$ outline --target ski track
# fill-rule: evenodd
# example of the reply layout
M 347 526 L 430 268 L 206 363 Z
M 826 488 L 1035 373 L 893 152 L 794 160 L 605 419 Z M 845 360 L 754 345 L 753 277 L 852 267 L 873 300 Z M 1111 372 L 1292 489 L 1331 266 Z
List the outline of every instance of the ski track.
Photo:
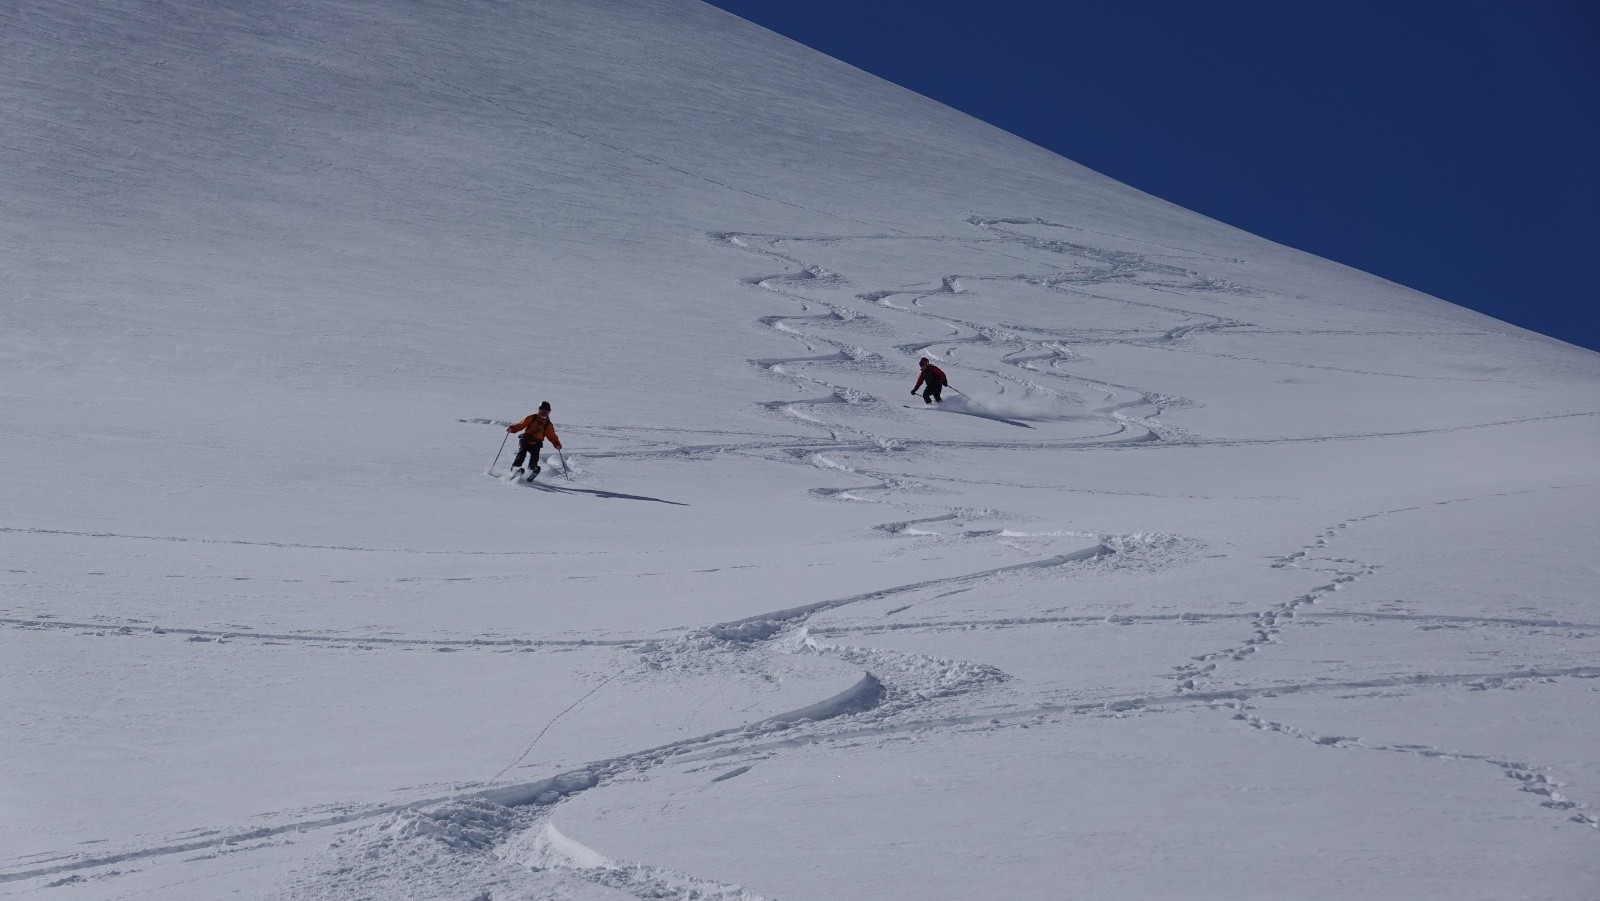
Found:
M 1039 238 L 1007 226 L 1036 226 L 1059 231 L 1062 225 L 1037 218 L 991 218 L 972 216 L 967 222 L 1006 243 L 1073 259 L 1079 268 L 1051 274 L 974 275 L 943 274 L 935 287 L 884 289 L 858 294 L 856 299 L 940 325 L 948 334 L 930 341 L 898 345 L 897 349 L 908 356 L 963 344 L 1004 345 L 1001 363 L 1029 372 L 1073 380 L 1069 367 L 1076 354 L 1063 344 L 1135 343 L 1172 351 L 1211 353 L 1188 346 L 1187 338 L 1201 333 L 1228 330 L 1247 331 L 1252 325 L 1228 318 L 1108 295 L 1090 290 L 1096 285 L 1145 282 L 1159 288 L 1249 296 L 1258 292 L 1240 285 L 1206 277 L 1191 268 L 1155 262 L 1139 254 L 1108 250 L 1072 241 Z M 1015 326 L 998 328 L 931 312 L 922 303 L 927 297 L 961 295 L 965 282 L 1009 281 L 1179 317 L 1180 323 L 1154 334 L 1138 330 L 1081 332 L 1049 335 L 1049 340 L 1027 339 L 1026 334 L 1047 335 L 1049 330 Z M 1179 432 L 1156 421 L 1164 407 L 1188 402 L 1157 391 L 1078 378 L 1080 385 L 1106 391 L 1109 404 L 1098 409 L 1121 432 L 1133 426 L 1144 430 L 1143 441 L 1060 442 L 1077 448 L 1115 444 L 1140 448 L 1343 440 L 1396 436 L 1404 432 L 1311 436 L 1277 439 L 1219 439 Z M 1196 693 L 1221 663 L 1239 663 L 1281 639 L 1284 629 L 1298 613 L 1378 570 L 1353 560 L 1339 562 L 1327 581 L 1296 597 L 1247 616 L 1253 632 L 1236 645 L 1200 654 L 1172 669 L 1180 693 Z M 766 236 L 768 247 L 756 246 L 754 235 L 714 234 L 710 237 L 796 268 L 799 273 L 756 278 L 747 282 L 789 299 L 808 312 L 815 301 L 794 289 L 817 281 L 824 270 L 773 248 L 782 241 L 861 239 Z M 1183 614 L 1160 618 L 1104 617 L 1028 617 L 999 622 L 938 624 L 940 628 L 1103 621 L 1128 623 L 1196 621 L 1196 616 Z M 1297 565 L 1294 561 L 1326 546 L 1342 530 L 1367 519 L 1404 511 L 1374 513 L 1343 522 L 1317 536 L 1310 545 L 1273 563 L 1277 569 Z M 814 336 L 791 325 L 817 319 L 811 315 L 800 317 L 764 317 L 762 324 L 777 325 L 815 351 Z M 1418 375 L 1292 363 L 1285 364 L 1384 377 L 1469 381 L 1501 380 Z M 1410 432 L 1416 434 L 1481 428 L 1593 413 L 1572 413 Z M 786 364 L 831 364 L 856 358 L 844 353 L 842 342 L 824 339 L 839 350 L 831 356 L 790 358 Z M 885 523 L 878 528 L 895 536 L 911 532 L 914 525 L 943 521 L 950 515 Z M 881 476 L 875 486 L 832 491 L 854 500 L 865 490 L 887 490 L 895 485 L 891 477 Z M 1035 381 L 980 368 L 980 372 L 1035 389 L 1044 388 Z M 894 448 L 971 446 L 947 442 L 900 441 Z M 1275 366 L 1276 361 L 1233 354 L 1210 355 Z M 905 622 L 857 632 L 918 628 L 921 624 Z M 823 628 L 807 633 L 807 640 L 847 632 Z M 843 323 L 855 318 L 830 305 L 829 316 Z M 1133 419 L 1124 411 L 1140 407 L 1152 408 L 1151 414 Z M 848 397 L 838 385 L 806 379 L 833 388 L 832 397 Z M 831 437 L 838 440 L 837 424 L 830 424 Z
M 1251 616 L 1252 634 L 1236 645 L 1192 657 L 1190 662 L 1172 667 L 1180 695 L 1204 696 L 1208 701 L 1226 701 L 1212 705 L 1252 728 L 1301 739 L 1323 747 L 1342 747 L 1384 752 L 1416 754 L 1430 758 L 1488 763 L 1504 775 L 1517 780 L 1522 791 L 1536 795 L 1541 806 L 1564 814 L 1569 822 L 1600 829 L 1600 819 L 1589 813 L 1590 805 L 1566 797 L 1556 790 L 1565 785 L 1545 767 L 1496 757 L 1408 744 L 1368 745 L 1353 737 L 1321 734 L 1255 716 L 1241 696 L 1205 691 L 1203 685 L 1219 665 L 1245 662 L 1255 653 L 1280 642 L 1287 627 L 1295 621 L 1301 609 L 1329 599 L 1342 588 L 1378 572 L 1379 567 L 1350 559 L 1314 556 L 1331 547 L 1345 530 L 1371 520 L 1433 508 L 1469 503 L 1480 499 L 1468 497 L 1379 511 L 1342 520 L 1318 534 L 1303 548 L 1271 560 L 1272 569 L 1306 569 L 1305 563 L 1333 564 L 1332 570 L 1320 567 L 1309 571 L 1334 575 L 1330 581 Z M 1383 679 L 1344 684 L 1348 688 L 1397 687 L 1420 684 L 1461 684 L 1481 691 L 1501 687 L 1512 681 L 1551 680 L 1562 677 L 1600 678 L 1600 667 L 1578 667 L 1547 672 L 1531 669 L 1519 672 L 1448 677 L 1419 676 L 1397 679 Z M 1390 617 L 1350 612 L 1345 615 L 1376 621 L 1414 622 L 1436 618 L 1407 615 Z M 1551 621 L 1492 618 L 1492 623 L 1549 626 Z M 1473 617 L 1448 617 L 1449 622 L 1485 622 Z M 1530 490 L 1489 495 L 1495 497 L 1534 493 Z
M 772 401 L 768 407 L 828 429 L 831 440 L 839 440 L 842 433 L 866 439 L 867 446 L 886 447 L 884 438 L 833 421 L 823 424 L 797 408 L 842 402 L 857 407 L 891 408 L 888 403 L 868 393 L 810 374 L 809 370 L 816 365 L 850 368 L 869 367 L 881 371 L 892 368 L 888 361 L 847 341 L 818 335 L 814 327 L 819 321 L 850 326 L 876 321 L 864 312 L 840 303 L 824 302 L 799 290 L 838 283 L 838 275 L 768 246 L 757 246 L 753 235 L 714 232 L 711 239 L 769 258 L 790 268 L 788 274 L 747 278 L 746 283 L 797 304 L 801 313 L 761 317 L 758 322 L 800 342 L 808 353 L 785 359 L 752 361 L 774 374 L 787 377 L 803 390 L 820 388 L 828 392 L 823 399 Z M 1007 342 L 1018 345 L 1013 353 L 1034 353 L 1053 359 L 1071 355 L 1054 340 L 1048 343 L 1028 343 L 1011 331 L 931 313 L 915 307 L 922 298 L 938 294 L 953 295 L 962 293 L 962 280 L 991 278 L 945 275 L 930 289 L 889 289 L 857 294 L 856 301 L 918 317 L 952 333 L 942 338 L 896 347 L 901 353 L 918 354 L 938 345 Z M 1000 381 L 1008 381 L 1051 397 L 1062 394 L 1034 380 L 994 370 L 977 370 Z M 1113 411 L 1108 418 L 1111 436 L 1125 432 L 1131 424 L 1119 411 Z M 1134 405 L 1154 399 L 1142 394 L 1138 399 L 1122 398 L 1126 405 Z M 890 299 L 899 296 L 911 296 L 912 306 L 898 305 Z M 1159 434 L 1160 427 L 1146 425 L 1146 435 Z M 818 355 L 822 347 L 833 348 L 833 354 Z M 1029 280 L 1031 276 L 1005 276 L 1009 279 Z M 797 371 L 798 364 L 809 364 L 805 373 Z M 909 442 L 894 442 L 895 447 L 910 446 Z M 827 310 L 822 315 L 811 311 L 818 308 Z M 1026 373 L 1022 362 L 1013 364 Z M 1166 332 L 1161 339 L 1173 339 Z
M 499 786 L 476 787 L 446 796 L 366 806 L 310 816 L 248 830 L 193 830 L 202 837 L 106 854 L 59 854 L 55 863 L 0 873 L 0 883 L 81 872 L 128 862 L 210 849 L 250 846 L 285 835 L 390 817 L 390 832 L 401 822 L 416 822 L 414 813 L 449 805 L 489 803 L 500 808 L 546 807 L 622 774 L 642 772 L 695 748 L 730 742 L 736 745 L 751 738 L 879 709 L 888 701 L 888 712 L 899 712 L 927 701 L 981 688 L 1005 679 L 999 671 L 982 665 L 870 649 L 836 648 L 802 638 L 799 646 L 776 651 L 782 637 L 812 614 L 848 604 L 920 590 L 1092 560 L 1110 551 L 1099 544 L 1080 552 L 943 579 L 914 583 L 714 625 L 699 631 L 694 641 L 676 640 L 676 656 L 703 656 L 707 639 L 734 654 L 803 652 L 830 655 L 855 663 L 873 663 L 888 672 L 893 689 L 868 670 L 848 689 L 826 700 L 741 727 L 727 729 L 588 764 L 544 779 Z M 664 657 L 661 643 L 651 642 L 639 646 L 642 661 L 660 666 Z M 542 729 L 502 773 L 513 767 L 536 745 Z M 609 683 L 609 679 L 597 685 L 551 722 Z M 506 818 L 520 830 L 529 826 L 526 817 Z M 486 849 L 507 837 L 503 834 L 476 844 Z M 56 624 L 41 620 L 39 624 L 81 629 L 82 624 Z
M 1538 415 L 1431 428 L 1256 438 L 1148 437 L 1117 440 L 1050 439 L 1021 441 L 990 439 L 932 439 L 897 437 L 855 442 L 836 439 L 814 439 L 760 443 L 730 443 L 687 446 L 675 445 L 659 449 L 598 451 L 585 453 L 591 459 L 642 459 L 709 458 L 720 454 L 777 451 L 796 455 L 811 451 L 871 452 L 928 448 L 1024 450 L 1052 450 L 1065 452 L 1128 451 L 1154 451 L 1201 447 L 1265 446 L 1289 444 L 1362 441 L 1415 436 L 1447 434 L 1536 423 L 1600 416 L 1600 409 Z M 0 529 L 0 531 L 32 532 L 114 538 L 141 538 L 149 540 L 188 540 L 248 544 L 257 542 L 233 542 L 211 539 L 63 532 L 40 529 Z M 419 550 L 325 546 L 329 549 L 382 552 L 435 554 L 476 553 L 471 551 Z M 842 403 L 837 400 L 820 399 L 812 401 L 768 401 L 771 406 Z M 1141 496 L 1209 499 L 1199 495 L 1165 495 L 1125 492 L 1096 492 Z M 485 554 L 529 554 L 550 552 L 475 552 Z M 1043 490 L 1093 490 L 1038 486 Z M 292 547 L 298 545 L 261 543 L 267 546 Z M 980 481 L 967 480 L 972 484 L 986 484 Z
M 1553 776 L 1547 767 L 1490 755 L 1454 751 L 1418 744 L 1370 744 L 1349 736 L 1319 734 L 1260 717 L 1250 712 L 1253 708 L 1239 699 L 1217 704 L 1217 709 L 1232 713 L 1232 718 L 1258 730 L 1285 735 L 1321 746 L 1413 755 L 1440 760 L 1484 763 L 1493 767 L 1505 776 L 1516 781 L 1520 791 L 1534 795 L 1539 806 L 1566 815 L 1568 821 L 1600 830 L 1600 819 L 1589 812 L 1590 806 L 1567 797 L 1559 790 L 1567 784 Z M 1486 689 L 1493 683 L 1504 683 L 1506 676 L 1485 676 L 1466 684 Z M 1555 678 L 1542 675 L 1528 678 Z
M 907 583 L 719 623 L 667 637 L 446 639 L 285 633 L 68 622 L 45 618 L 0 618 L 0 626 L 112 634 L 181 635 L 191 640 L 296 642 L 320 646 L 467 649 L 609 646 L 634 649 L 640 662 L 603 680 L 545 723 L 492 779 L 431 798 L 265 815 L 270 824 L 243 830 L 196 830 L 186 837 L 108 853 L 48 853 L 16 859 L 0 883 L 77 874 L 129 862 L 200 851 L 237 851 L 332 827 L 379 822 L 336 840 L 327 867 L 308 878 L 328 889 L 384 867 L 440 867 L 440 853 L 478 880 L 506 865 L 554 870 L 638 897 L 761 898 L 746 889 L 657 867 L 608 859 L 557 833 L 548 815 L 563 800 L 621 777 L 637 778 L 666 763 L 701 763 L 718 768 L 714 783 L 746 774 L 761 755 L 844 737 L 866 738 L 931 729 L 997 728 L 1064 715 L 1124 716 L 1195 707 L 1217 711 L 1248 727 L 1327 748 L 1416 755 L 1434 760 L 1485 765 L 1572 823 L 1600 829 L 1590 805 L 1567 796 L 1549 768 L 1504 757 L 1322 734 L 1256 715 L 1251 698 L 1378 689 L 1496 688 L 1523 681 L 1600 677 L 1600 666 L 1453 674 L 1421 673 L 1373 679 L 1219 688 L 1209 684 L 1219 667 L 1237 667 L 1288 639 L 1296 621 L 1345 617 L 1380 623 L 1453 623 L 1541 628 L 1600 629 L 1600 625 L 1540 619 L 1369 613 L 1315 609 L 1350 584 L 1379 573 L 1377 565 L 1321 555 L 1345 530 L 1368 520 L 1421 509 L 1407 506 L 1340 521 L 1269 565 L 1327 576 L 1311 589 L 1252 613 L 1027 616 L 814 627 L 816 614 L 870 601 L 956 592 L 1011 577 L 1068 577 L 1079 568 L 1135 560 L 1143 547 L 1105 535 L 1080 550 L 944 578 Z M 1239 320 L 1105 294 L 1096 288 L 1135 285 L 1158 291 L 1252 297 L 1259 291 L 1153 257 L 1203 257 L 1169 248 L 1152 256 L 1028 234 L 1020 226 L 1094 233 L 1040 219 L 969 217 L 980 236 L 711 234 L 711 239 L 781 264 L 782 272 L 747 277 L 745 285 L 797 306 L 797 313 L 760 315 L 755 322 L 798 343 L 803 353 L 747 361 L 766 377 L 790 383 L 803 396 L 762 403 L 777 419 L 816 435 L 587 426 L 628 446 L 597 449 L 590 459 L 704 458 L 732 452 L 861 478 L 865 485 L 815 488 L 817 495 L 848 501 L 934 491 L 926 479 L 839 463 L 827 454 L 845 452 L 887 455 L 943 449 L 996 448 L 1098 451 L 1355 440 L 1448 432 L 1595 415 L 1600 411 L 1558 413 L 1432 429 L 1255 439 L 1204 437 L 1159 422 L 1162 411 L 1192 402 L 1160 390 L 1098 381 L 1073 372 L 1077 346 L 1129 344 L 1187 353 L 1207 334 L 1278 335 Z M 624 673 L 755 666 L 772 654 L 818 655 L 849 663 L 862 675 L 842 693 L 797 710 L 583 765 L 532 781 L 496 783 L 525 760 L 549 728 Z M 1047 624 L 1143 626 L 1242 620 L 1250 631 L 1238 641 L 1171 667 L 1172 691 L 981 709 L 969 698 L 1009 679 L 989 664 L 834 642 L 840 637 L 910 630 L 1016 628 Z M 1083 419 L 1104 424 L 1104 434 L 1079 439 L 949 440 L 890 437 L 838 420 L 841 412 L 897 415 L 893 404 L 849 384 L 851 374 L 896 372 L 903 366 L 848 339 L 853 331 L 880 337 L 890 330 L 881 316 L 905 318 L 943 334 L 895 346 L 906 356 L 976 346 L 999 352 L 997 368 L 962 358 L 964 374 L 1055 400 L 1101 398 Z M 823 301 L 812 294 L 843 285 L 842 276 L 775 249 L 781 244 L 869 241 L 953 242 L 1031 267 L 1027 272 L 937 276 L 924 288 L 881 289 L 855 294 L 854 303 Z M 922 301 L 935 296 L 957 297 L 985 281 L 1021 284 L 1170 319 L 1164 327 L 1068 330 L 988 325 L 933 311 Z M 98 539 L 203 543 L 392 554 L 540 556 L 551 552 L 384 548 L 4 526 L 0 532 Z M 916 526 L 957 521 L 971 510 L 889 519 L 875 528 L 891 539 L 916 536 Z M 1447 378 L 1338 368 L 1342 372 L 1406 379 Z M 1275 366 L 1308 365 L 1222 354 L 1211 355 Z M 460 423 L 505 426 L 499 419 L 460 419 Z M 499 107 L 502 102 L 445 85 Z
M 1433 759 L 1487 763 L 1574 824 L 1600 826 L 1589 805 L 1562 794 L 1563 782 L 1538 765 L 1417 745 L 1364 745 L 1352 737 L 1321 735 L 1253 716 L 1244 703 L 1252 698 L 1372 689 L 1464 686 L 1489 689 L 1521 681 L 1600 677 L 1600 666 L 1447 674 L 1426 673 L 1385 678 L 1212 690 L 1181 684 L 1165 695 L 1138 694 L 1002 710 L 938 714 L 939 701 L 1002 683 L 1006 674 L 986 664 L 944 660 L 889 650 L 826 644 L 817 637 L 843 633 L 846 629 L 811 629 L 803 622 L 813 614 L 856 603 L 988 579 L 1008 573 L 1090 563 L 1113 552 L 1102 543 L 1080 552 L 947 578 L 923 581 L 713 625 L 667 646 L 650 641 L 638 647 L 643 660 L 669 666 L 674 658 L 712 653 L 758 653 L 788 643 L 786 652 L 825 654 L 868 668 L 854 686 L 825 701 L 741 727 L 730 728 L 591 763 L 543 779 L 500 786 L 474 786 L 451 795 L 327 812 L 241 831 L 194 830 L 203 837 L 99 855 L 71 854 L 39 855 L 31 866 L 0 873 L 0 883 L 76 873 L 128 862 L 209 849 L 248 850 L 276 837 L 389 817 L 386 836 L 460 806 L 500 813 L 475 816 L 483 835 L 461 842 L 459 830 L 442 830 L 445 839 L 414 827 L 403 838 L 454 843 L 452 853 L 488 854 L 513 835 L 527 833 L 561 800 L 625 774 L 640 774 L 665 763 L 729 760 L 771 750 L 814 744 L 830 738 L 882 736 L 897 732 L 982 725 L 986 728 L 1057 715 L 1110 714 L 1156 711 L 1164 707 L 1198 705 L 1221 711 L 1257 730 L 1307 740 L 1318 746 L 1416 754 Z M 1235 647 L 1201 656 L 1208 662 L 1248 659 L 1237 651 L 1277 641 L 1294 608 L 1311 602 L 1300 597 L 1254 617 L 1255 633 Z M 1355 517 L 1330 527 L 1301 549 L 1274 559 L 1272 567 L 1296 567 L 1354 523 L 1420 508 L 1408 507 Z M 521 808 L 536 809 L 534 816 L 510 813 Z M 731 778 L 747 770 L 735 768 L 719 778 Z M 1537 619 L 1531 625 L 1556 625 Z
M 641 771 L 656 766 L 691 748 L 736 735 L 771 734 L 811 721 L 833 718 L 876 706 L 884 690 L 871 675 L 865 675 L 854 685 L 824 701 L 738 727 L 734 727 L 620 756 L 597 761 L 543 779 L 498 786 L 476 787 L 447 795 L 404 802 L 359 806 L 336 813 L 299 817 L 275 825 L 229 832 L 206 829 L 192 830 L 204 837 L 99 855 L 57 854 L 58 863 L 0 873 L 0 884 L 97 868 L 132 861 L 222 847 L 231 847 L 284 835 L 384 817 L 399 817 L 390 824 L 406 822 L 405 814 L 452 804 L 476 805 L 485 802 L 499 808 L 546 807 L 624 773 Z M 485 847 L 497 843 L 506 836 L 497 834 L 476 844 Z
M 1160 422 L 1161 412 L 1193 403 L 1169 392 L 1098 380 L 1073 371 L 1077 347 L 1122 344 L 1226 358 L 1268 366 L 1321 369 L 1388 378 L 1472 382 L 1503 382 L 1497 379 L 1412 374 L 1327 366 L 1206 351 L 1194 346 L 1194 339 L 1215 332 L 1269 336 L 1302 332 L 1264 329 L 1223 316 L 1097 292 L 1097 287 L 1122 285 L 1182 296 L 1257 296 L 1254 289 L 1139 253 L 1109 250 L 1077 241 L 1046 239 L 1018 230 L 1022 226 L 1098 234 L 1078 227 L 1031 218 L 970 216 L 966 222 L 983 236 L 876 234 L 854 235 L 781 235 L 713 231 L 709 239 L 776 263 L 782 271 L 745 277 L 744 284 L 794 304 L 798 312 L 758 316 L 757 323 L 799 343 L 804 352 L 792 356 L 751 359 L 749 364 L 810 396 L 771 400 L 761 405 L 787 422 L 827 434 L 811 438 L 743 432 L 711 432 L 728 440 L 690 443 L 641 437 L 649 429 L 607 430 L 641 446 L 594 450 L 593 459 L 692 459 L 740 453 L 777 461 L 830 450 L 872 453 L 932 449 L 1048 449 L 1068 451 L 1145 450 L 1207 446 L 1239 446 L 1369 440 L 1499 427 L 1600 414 L 1600 410 L 1566 412 L 1432 428 L 1256 438 L 1201 436 Z M 1091 392 L 1103 395 L 1101 404 L 1075 419 L 1105 422 L 1106 432 L 1093 437 L 1023 441 L 994 439 L 961 440 L 884 436 L 828 414 L 839 409 L 893 416 L 895 404 L 848 384 L 850 373 L 904 371 L 904 366 L 849 339 L 851 329 L 867 337 L 882 337 L 888 328 L 871 310 L 883 310 L 935 327 L 946 334 L 895 346 L 897 353 L 911 356 L 977 344 L 999 352 L 1000 369 L 962 360 L 965 373 L 993 380 L 1002 396 L 1008 384 L 1040 397 L 1071 401 Z M 1033 267 L 1031 272 L 999 274 L 944 274 L 929 279 L 934 287 L 881 289 L 855 294 L 855 304 L 816 296 L 845 284 L 841 275 L 776 248 L 784 243 L 843 244 L 861 241 L 922 241 L 962 245 Z M 1168 327 L 1058 329 L 1015 324 L 989 325 L 929 311 L 921 302 L 935 296 L 960 296 L 982 282 L 1015 283 L 1172 319 Z M 472 423 L 505 425 L 494 419 L 462 419 Z M 886 489 L 872 485 L 833 493 Z M 898 487 L 918 488 L 919 480 L 907 479 Z M 1063 261 L 1040 263 L 1038 254 Z
M 631 668 L 616 671 L 589 689 L 565 708 L 552 717 L 538 732 L 533 735 L 514 758 L 487 780 L 491 783 L 498 781 L 509 771 L 521 763 L 528 756 L 551 727 L 617 678 L 633 671 Z

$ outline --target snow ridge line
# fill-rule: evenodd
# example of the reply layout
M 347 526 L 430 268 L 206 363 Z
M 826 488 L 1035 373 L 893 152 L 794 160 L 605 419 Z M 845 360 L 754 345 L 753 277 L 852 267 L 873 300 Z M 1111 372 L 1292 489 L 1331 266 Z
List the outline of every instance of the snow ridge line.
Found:
M 1146 438 L 1113 440 L 1049 439 L 1010 441 L 995 439 L 936 439 L 900 438 L 892 439 L 896 446 L 908 449 L 924 447 L 973 449 L 1044 449 L 1082 452 L 1108 450 L 1160 450 L 1178 448 L 1250 446 L 1328 442 L 1362 441 L 1389 438 L 1444 434 L 1567 419 L 1600 416 L 1600 410 L 1548 414 L 1424 429 L 1265 438 L 1168 437 L 1158 441 Z M 752 450 L 839 451 L 861 451 L 882 450 L 882 444 L 877 441 L 854 442 L 820 440 L 816 443 L 801 442 L 754 445 L 709 445 L 693 448 L 587 453 L 588 458 L 644 458 L 660 456 Z M 427 554 L 475 553 L 464 551 L 420 550 L 332 547 L 328 549 Z M 101 535 L 96 537 L 152 538 L 144 536 Z M 543 553 L 539 552 L 476 552 L 486 554 Z M 8 529 L 0 527 L 0 531 L 49 531 L 45 530 Z M 206 540 L 153 537 L 153 540 Z M 54 534 L 91 534 L 62 532 Z M 296 545 L 266 545 L 292 547 Z
M 1486 687 L 1507 682 L 1569 678 L 1600 679 L 1600 665 L 1550 669 L 1525 669 L 1516 671 L 1444 674 L 1418 674 L 1350 681 L 1294 683 L 1172 693 L 1120 696 L 1075 702 L 1035 705 L 1022 708 L 932 717 L 909 718 L 893 724 L 840 729 L 821 736 L 805 736 L 731 750 L 722 749 L 685 756 L 684 762 L 696 762 L 819 740 L 824 737 L 865 736 L 942 727 L 1021 720 L 1045 715 L 1115 713 L 1160 709 L 1171 705 L 1186 706 L 1201 704 L 1217 708 L 1219 702 L 1244 701 L 1260 697 L 1391 688 L 1465 685 Z
M 1493 684 L 1499 682 L 1562 678 L 1600 678 L 1600 666 L 1578 666 L 1552 669 L 1528 668 L 1502 672 L 1442 674 L 1417 674 L 1350 681 L 1299 683 L 1243 688 L 1196 691 L 1106 703 L 1102 705 L 1088 705 L 1085 709 L 1113 704 L 1123 705 L 1122 709 L 1173 702 L 1233 700 L 1245 700 L 1256 697 L 1271 697 L 1279 695 L 1400 687 L 1409 686 Z
M 216 640 L 255 640 L 301 642 L 318 645 L 378 645 L 410 647 L 461 648 L 639 646 L 652 640 L 645 638 L 592 639 L 494 639 L 484 638 L 462 639 L 429 639 L 293 633 L 264 633 L 247 630 L 214 630 L 142 624 L 138 626 L 71 622 L 43 619 L 0 617 L 0 625 L 21 628 L 45 628 L 99 631 L 112 634 L 145 635 L 173 634 Z
M 1008 617 L 983 620 L 926 620 L 852 626 L 827 626 L 811 627 L 810 632 L 815 635 L 873 634 L 913 629 L 935 631 L 943 629 L 1007 628 L 1046 624 L 1109 625 L 1127 625 L 1210 622 L 1239 619 L 1256 619 L 1260 613 L 1187 612 L 1175 614 L 1127 614 Z M 1308 621 L 1335 619 L 1366 619 L 1414 622 L 1463 623 L 1498 626 L 1600 630 L 1600 623 L 1587 623 L 1548 619 L 1531 619 L 1458 615 L 1400 614 L 1346 611 L 1297 612 L 1296 618 Z
M 1555 669 L 1529 669 L 1492 673 L 1424 674 L 1335 682 L 1296 683 L 1245 688 L 1194 691 L 1162 696 L 1135 697 L 1059 708 L 1066 711 L 1091 710 L 1099 708 L 1123 710 L 1177 702 L 1203 702 L 1227 700 L 1245 700 L 1256 697 L 1411 686 L 1488 684 L 1505 681 L 1570 677 L 1581 678 L 1600 678 L 1600 666 L 1580 666 Z
M 1434 428 L 1400 430 L 1381 432 L 1337 434 L 1333 435 L 1266 438 L 1197 438 L 1177 439 L 1164 446 L 1170 447 L 1219 446 L 1246 446 L 1303 443 L 1330 441 L 1352 441 L 1423 435 L 1445 434 L 1514 425 L 1584 417 L 1600 416 L 1600 410 L 1542 415 Z
M 440 804 L 480 800 L 508 808 L 550 804 L 600 784 L 626 770 L 648 768 L 696 746 L 727 737 L 777 731 L 808 721 L 824 720 L 873 708 L 884 695 L 884 687 L 872 674 L 864 674 L 855 684 L 830 698 L 802 708 L 770 716 L 750 724 L 725 729 L 604 760 L 535 781 L 411 801 L 377 805 L 360 810 L 136 850 L 84 858 L 60 864 L 0 874 L 0 884 L 136 860 L 243 843 L 293 832 L 301 832 L 413 811 Z
M 1469 615 L 1427 614 L 1407 614 L 1355 611 L 1335 611 L 1309 614 L 1306 619 L 1341 618 L 1405 621 L 1414 622 L 1465 623 L 1481 625 L 1516 626 L 1534 628 L 1555 628 L 1600 630 L 1600 623 L 1587 623 L 1548 619 L 1475 616 Z
M 735 436 L 746 438 L 778 439 L 797 440 L 802 436 L 724 429 L 694 429 L 678 427 L 637 426 L 602 423 L 573 423 L 563 418 L 564 429 L 577 433 L 589 432 L 630 434 L 635 433 L 648 433 Z M 484 417 L 456 418 L 456 422 L 463 424 L 499 426 L 503 428 L 511 426 L 515 422 Z
M 369 553 L 386 553 L 426 555 L 491 556 L 548 556 L 557 552 L 541 551 L 501 551 L 388 548 L 341 545 L 329 545 L 181 536 L 147 535 L 105 532 L 0 526 L 0 533 L 29 534 L 131 540 L 217 544 L 290 549 L 329 550 Z

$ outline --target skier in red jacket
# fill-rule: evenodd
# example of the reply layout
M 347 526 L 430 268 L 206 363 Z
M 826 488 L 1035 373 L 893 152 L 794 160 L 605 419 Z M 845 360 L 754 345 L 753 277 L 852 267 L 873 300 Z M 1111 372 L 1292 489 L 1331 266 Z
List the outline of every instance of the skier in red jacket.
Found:
M 948 379 L 943 370 L 930 362 L 928 358 L 924 357 L 919 360 L 920 374 L 911 392 L 914 396 L 926 381 L 926 388 L 922 396 L 925 403 L 942 402 L 941 391 L 948 383 Z

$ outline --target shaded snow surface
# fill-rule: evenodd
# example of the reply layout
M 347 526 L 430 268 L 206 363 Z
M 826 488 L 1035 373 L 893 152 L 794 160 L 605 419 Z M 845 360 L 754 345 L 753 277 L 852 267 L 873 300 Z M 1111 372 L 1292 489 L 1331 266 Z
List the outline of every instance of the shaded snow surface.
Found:
M 675 0 L 549 0 L 537 3 L 16 1 L 1 12 L 0 463 L 0 897 L 583 898 L 1592 897 L 1600 885 L 1599 357 L 1203 220 L 707 7 Z M 568 449 L 532 486 L 484 477 L 504 432 L 545 398 Z M 938 359 L 959 391 L 931 410 L 907 393 L 919 355 Z

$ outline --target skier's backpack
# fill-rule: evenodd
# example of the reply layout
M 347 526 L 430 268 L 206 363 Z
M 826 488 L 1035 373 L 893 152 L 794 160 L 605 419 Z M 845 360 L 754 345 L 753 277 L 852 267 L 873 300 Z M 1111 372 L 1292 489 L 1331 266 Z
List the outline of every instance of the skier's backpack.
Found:
M 536 413 L 531 418 L 525 433 L 526 437 L 531 441 L 544 442 L 551 423 L 548 416 L 542 413 Z

